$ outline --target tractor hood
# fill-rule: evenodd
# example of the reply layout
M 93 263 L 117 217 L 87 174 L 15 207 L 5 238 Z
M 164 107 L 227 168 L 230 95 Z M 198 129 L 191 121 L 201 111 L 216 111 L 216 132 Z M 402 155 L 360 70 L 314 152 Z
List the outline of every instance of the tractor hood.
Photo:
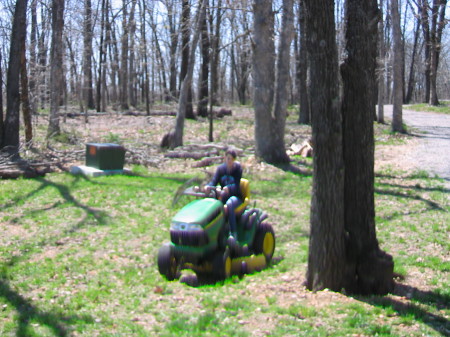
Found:
M 193 201 L 185 206 L 173 217 L 172 222 L 176 223 L 177 222 L 181 223 L 205 225 L 209 223 L 212 219 L 219 215 L 219 214 L 223 208 L 222 202 L 218 200 L 210 198 L 206 198 Z

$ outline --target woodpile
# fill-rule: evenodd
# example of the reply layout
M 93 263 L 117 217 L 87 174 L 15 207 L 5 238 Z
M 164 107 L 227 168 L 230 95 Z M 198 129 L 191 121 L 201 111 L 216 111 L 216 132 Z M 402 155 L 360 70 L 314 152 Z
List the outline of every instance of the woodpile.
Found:
M 287 151 L 288 156 L 299 155 L 306 158 L 307 157 L 312 157 L 313 155 L 313 150 L 312 141 L 313 140 L 309 139 L 300 144 L 292 144 L 290 148 Z

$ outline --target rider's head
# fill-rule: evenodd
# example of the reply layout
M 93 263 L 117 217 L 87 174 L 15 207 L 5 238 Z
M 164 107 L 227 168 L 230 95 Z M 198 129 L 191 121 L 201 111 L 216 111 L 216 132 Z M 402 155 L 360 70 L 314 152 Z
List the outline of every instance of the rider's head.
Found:
M 233 164 L 236 159 L 237 155 L 236 151 L 233 149 L 227 149 L 225 153 L 225 162 L 229 168 L 231 168 Z

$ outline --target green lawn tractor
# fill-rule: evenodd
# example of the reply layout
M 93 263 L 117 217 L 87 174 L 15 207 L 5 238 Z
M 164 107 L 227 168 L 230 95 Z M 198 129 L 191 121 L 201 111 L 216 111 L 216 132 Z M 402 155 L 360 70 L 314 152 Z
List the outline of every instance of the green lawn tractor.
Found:
M 260 209 L 249 206 L 250 198 L 249 181 L 242 178 L 240 186 L 244 202 L 236 209 L 237 229 L 237 241 L 229 235 L 229 226 L 225 208 L 222 202 L 217 199 L 218 191 L 214 189 L 208 193 L 200 192 L 199 187 L 192 187 L 185 190 L 182 194 L 194 196 L 198 198 L 185 206 L 173 217 L 170 229 L 170 242 L 163 244 L 158 253 L 158 266 L 160 274 L 168 280 L 174 280 L 180 278 L 182 269 L 192 269 L 197 276 L 198 280 L 217 281 L 225 279 L 233 275 L 241 275 L 261 270 L 271 262 L 275 248 L 275 235 L 272 227 L 266 220 L 268 215 Z

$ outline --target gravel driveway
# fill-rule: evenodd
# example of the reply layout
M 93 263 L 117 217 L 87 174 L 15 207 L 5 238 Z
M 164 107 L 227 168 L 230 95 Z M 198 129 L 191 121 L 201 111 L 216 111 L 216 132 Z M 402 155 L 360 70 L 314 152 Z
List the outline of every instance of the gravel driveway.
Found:
M 407 126 L 409 131 L 416 139 L 416 145 L 412 151 L 407 151 L 400 155 L 404 158 L 397 158 L 401 161 L 407 162 L 413 167 L 419 170 L 423 170 L 436 175 L 444 179 L 446 183 L 446 187 L 450 187 L 450 115 L 441 114 L 429 112 L 421 112 L 408 110 L 404 106 L 403 113 L 403 121 Z M 392 118 L 392 105 L 385 105 L 385 117 L 389 123 Z

